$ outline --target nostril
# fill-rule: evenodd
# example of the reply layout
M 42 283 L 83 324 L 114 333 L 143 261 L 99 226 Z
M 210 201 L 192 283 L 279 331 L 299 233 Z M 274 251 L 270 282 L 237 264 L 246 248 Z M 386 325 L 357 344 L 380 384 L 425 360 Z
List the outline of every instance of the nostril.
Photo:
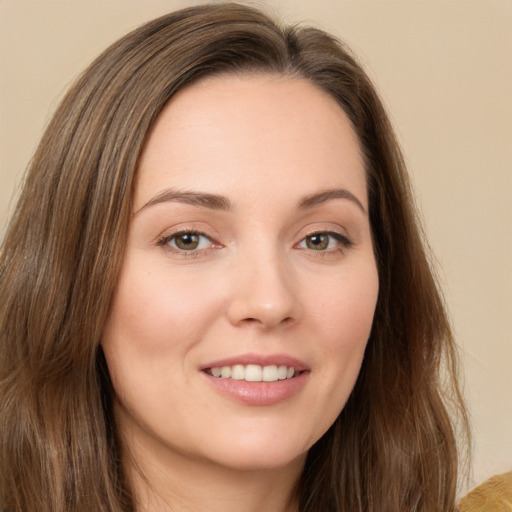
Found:
M 267 323 L 269 323 L 264 321 L 264 320 L 253 317 L 249 317 L 242 320 L 242 323 L 249 324 L 259 324 L 263 325 Z M 271 324 L 274 326 L 281 324 L 282 325 L 288 325 L 292 323 L 293 323 L 293 318 L 289 316 L 281 320 Z
M 300 313 L 298 297 L 285 287 L 281 281 L 275 280 L 268 284 L 260 279 L 255 279 L 256 282 L 251 282 L 246 286 L 240 287 L 239 282 L 229 299 L 226 313 L 230 322 L 234 325 L 259 327 L 265 329 L 288 326 L 293 324 Z

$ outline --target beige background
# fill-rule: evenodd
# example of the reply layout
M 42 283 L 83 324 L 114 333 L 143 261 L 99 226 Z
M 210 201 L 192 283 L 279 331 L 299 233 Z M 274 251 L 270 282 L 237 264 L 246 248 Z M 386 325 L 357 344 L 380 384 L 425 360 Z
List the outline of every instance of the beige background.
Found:
M 405 150 L 432 246 L 440 262 L 441 273 L 458 340 L 463 350 L 467 392 L 475 435 L 474 484 L 493 474 L 512 469 L 512 200 L 512 133 L 512 0 L 383 1 L 270 0 L 265 4 L 289 21 L 309 21 L 339 35 L 353 46 L 369 69 L 390 110 Z M 0 236 L 4 228 L 14 189 L 60 96 L 78 72 L 107 45 L 145 20 L 195 2 L 187 1 L 0 0 Z

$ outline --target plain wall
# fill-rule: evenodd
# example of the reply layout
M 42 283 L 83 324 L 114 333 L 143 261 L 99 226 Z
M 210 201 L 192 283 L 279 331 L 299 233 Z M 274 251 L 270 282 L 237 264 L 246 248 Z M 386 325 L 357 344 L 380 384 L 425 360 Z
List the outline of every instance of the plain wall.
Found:
M 265 5 L 288 21 L 308 21 L 336 34 L 349 43 L 368 67 L 389 108 L 405 152 L 431 245 L 439 261 L 441 277 L 462 354 L 466 381 L 465 392 L 469 402 L 475 439 L 473 483 L 512 468 L 512 206 L 512 100 L 512 2 L 508 0 L 383 1 L 272 0 L 251 4 Z M 0 239 L 12 204 L 11 197 L 51 114 L 70 82 L 100 51 L 130 29 L 155 16 L 198 2 L 184 1 L 0 0 Z

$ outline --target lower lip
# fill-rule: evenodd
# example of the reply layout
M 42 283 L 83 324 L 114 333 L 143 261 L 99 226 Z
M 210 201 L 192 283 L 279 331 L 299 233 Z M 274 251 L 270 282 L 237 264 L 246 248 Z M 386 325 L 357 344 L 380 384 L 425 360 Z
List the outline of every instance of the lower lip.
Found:
M 309 371 L 304 371 L 294 378 L 279 381 L 269 382 L 248 382 L 244 380 L 226 379 L 210 375 L 204 372 L 201 373 L 207 378 L 210 385 L 214 387 L 216 391 L 229 398 L 247 405 L 262 406 L 274 405 L 289 399 L 300 391 L 306 383 L 309 376 Z

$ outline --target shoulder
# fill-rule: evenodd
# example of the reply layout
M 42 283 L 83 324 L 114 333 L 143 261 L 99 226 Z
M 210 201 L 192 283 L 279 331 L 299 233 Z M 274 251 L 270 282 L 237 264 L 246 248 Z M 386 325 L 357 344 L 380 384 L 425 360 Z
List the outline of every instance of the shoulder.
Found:
M 512 472 L 502 474 L 493 476 L 467 494 L 461 501 L 459 512 L 512 512 Z

